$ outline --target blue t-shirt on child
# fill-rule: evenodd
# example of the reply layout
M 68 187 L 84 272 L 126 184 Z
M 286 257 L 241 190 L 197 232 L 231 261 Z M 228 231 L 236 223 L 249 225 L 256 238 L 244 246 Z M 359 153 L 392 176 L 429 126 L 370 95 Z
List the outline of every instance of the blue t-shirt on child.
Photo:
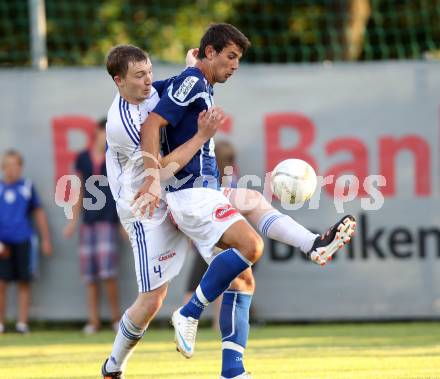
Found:
M 0 180 L 0 241 L 7 243 L 19 243 L 24 242 L 30 239 L 33 233 L 32 220 L 32 211 L 42 206 L 34 186 L 30 180 L 26 179 L 21 179 L 14 183 L 6 183 Z

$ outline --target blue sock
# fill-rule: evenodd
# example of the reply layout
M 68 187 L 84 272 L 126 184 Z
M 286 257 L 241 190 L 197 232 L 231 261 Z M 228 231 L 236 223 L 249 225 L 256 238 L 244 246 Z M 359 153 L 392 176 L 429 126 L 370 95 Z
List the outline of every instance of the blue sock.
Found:
M 215 257 L 209 266 L 195 292 L 189 302 L 183 306 L 180 312 L 183 316 L 199 319 L 205 307 L 214 300 L 228 288 L 233 279 L 246 269 L 251 266 L 251 262 L 247 261 L 236 249 L 230 248 L 222 252 Z
M 222 370 L 221 375 L 226 378 L 232 378 L 241 374 L 245 371 L 243 363 L 243 355 L 247 343 L 249 332 L 249 311 L 252 299 L 252 295 L 243 293 L 236 291 L 225 291 L 223 298 L 220 315 L 220 326 L 222 337 Z
M 203 296 L 197 296 L 197 290 L 198 292 L 200 286 L 198 286 L 196 292 L 194 292 L 191 298 L 188 303 L 183 306 L 180 311 L 181 314 L 186 317 L 191 317 L 196 319 L 200 319 L 202 313 L 205 308 L 209 303 L 210 302 L 203 303 L 198 299 L 200 298 L 198 297 L 203 298 Z

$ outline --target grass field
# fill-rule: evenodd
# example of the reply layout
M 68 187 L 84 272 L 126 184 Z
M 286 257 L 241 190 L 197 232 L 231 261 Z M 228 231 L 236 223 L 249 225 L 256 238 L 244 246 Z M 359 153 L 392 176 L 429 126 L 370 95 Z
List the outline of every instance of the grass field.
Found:
M 440 379 L 440 326 L 436 323 L 396 323 L 392 324 L 329 324 L 255 327 L 251 329 L 251 335 L 245 362 L 255 379 L 326 379 L 358 379 L 383 378 Z M 113 335 L 110 331 L 87 337 L 76 331 L 63 331 L 35 332 L 25 336 L 9 333 L 0 336 L 0 379 L 65 378 L 98 379 L 101 362 L 110 351 Z M 199 331 L 195 357 L 188 361 L 174 351 L 172 329 L 154 329 L 148 331 L 130 361 L 126 375 L 126 379 L 153 379 L 178 378 L 195 379 L 218 378 L 220 366 L 220 346 L 218 334 L 205 328 Z

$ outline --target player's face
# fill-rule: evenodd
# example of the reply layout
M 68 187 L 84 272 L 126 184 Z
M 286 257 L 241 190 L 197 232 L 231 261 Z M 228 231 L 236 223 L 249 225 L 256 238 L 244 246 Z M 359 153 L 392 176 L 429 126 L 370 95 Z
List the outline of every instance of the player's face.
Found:
M 8 155 L 4 157 L 2 166 L 4 178 L 5 181 L 10 182 L 14 182 L 20 179 L 20 178 L 22 174 L 22 166 L 18 157 L 14 155 Z
M 152 65 L 149 59 L 148 61 L 132 62 L 129 63 L 127 73 L 125 77 L 120 79 L 118 85 L 122 95 L 128 102 L 135 104 L 139 104 L 150 96 L 153 80 Z
M 231 43 L 224 48 L 220 53 L 216 53 L 212 63 L 213 74 L 214 78 L 214 82 L 223 83 L 227 81 L 239 67 L 239 62 L 242 56 L 242 52 L 241 48 L 234 43 Z

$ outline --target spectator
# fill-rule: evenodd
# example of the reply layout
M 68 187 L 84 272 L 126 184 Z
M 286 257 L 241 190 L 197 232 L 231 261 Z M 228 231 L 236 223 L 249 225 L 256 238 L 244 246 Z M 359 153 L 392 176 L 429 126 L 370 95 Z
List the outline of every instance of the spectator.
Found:
M 16 326 L 16 331 L 20 333 L 29 333 L 28 319 L 31 296 L 30 285 L 32 277 L 31 266 L 32 255 L 31 238 L 33 234 L 32 217 L 34 217 L 41 241 L 41 250 L 46 257 L 52 254 L 52 248 L 47 219 L 34 186 L 30 180 L 22 178 L 23 164 L 23 157 L 16 150 L 9 150 L 3 155 L 2 166 L 3 177 L 0 181 L 0 334 L 5 331 L 7 285 L 12 281 L 17 282 L 18 292 L 18 314 Z
M 78 201 L 73 208 L 73 219 L 65 226 L 64 233 L 65 238 L 71 238 L 74 234 L 82 213 L 82 222 L 80 228 L 80 244 L 79 248 L 81 276 L 86 285 L 87 291 L 88 313 L 88 321 L 82 330 L 86 334 L 96 333 L 101 327 L 99 312 L 99 282 L 102 281 L 106 290 L 110 308 L 113 329 L 117 331 L 120 314 L 118 295 L 117 272 L 117 259 L 119 222 L 115 203 L 111 194 L 109 186 L 90 178 L 93 175 L 106 175 L 105 155 L 106 147 L 105 118 L 99 122 L 94 136 L 94 140 L 91 148 L 80 153 L 75 161 L 75 168 L 81 181 L 80 195 Z M 83 207 L 83 199 L 89 200 L 95 207 L 98 200 L 93 194 L 98 188 L 105 196 L 105 202 L 101 209 L 91 209 L 87 206 Z M 89 183 L 95 191 L 90 192 Z
M 229 142 L 225 140 L 216 141 L 215 150 L 216 158 L 220 175 L 220 179 L 219 177 L 221 187 L 227 187 L 236 188 L 238 179 L 238 169 L 236 161 L 236 154 L 234 146 Z

